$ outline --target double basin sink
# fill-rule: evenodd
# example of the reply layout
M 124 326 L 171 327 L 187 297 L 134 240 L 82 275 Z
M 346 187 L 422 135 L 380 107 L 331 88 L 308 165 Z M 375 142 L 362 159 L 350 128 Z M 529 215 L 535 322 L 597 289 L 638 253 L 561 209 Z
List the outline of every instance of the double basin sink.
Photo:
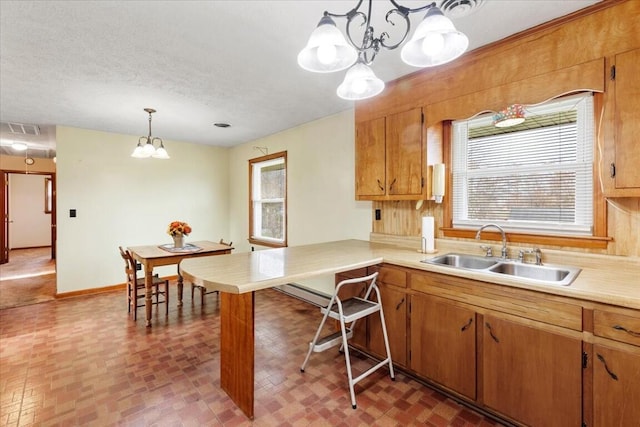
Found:
M 463 254 L 449 253 L 447 254 L 424 260 L 421 262 L 436 265 L 448 266 L 452 268 L 470 270 L 485 273 L 492 275 L 506 275 L 518 278 L 532 280 L 538 283 L 566 286 L 570 285 L 579 274 L 581 269 L 573 267 L 554 265 L 544 265 L 526 264 L 519 261 L 492 257 L 486 257 Z

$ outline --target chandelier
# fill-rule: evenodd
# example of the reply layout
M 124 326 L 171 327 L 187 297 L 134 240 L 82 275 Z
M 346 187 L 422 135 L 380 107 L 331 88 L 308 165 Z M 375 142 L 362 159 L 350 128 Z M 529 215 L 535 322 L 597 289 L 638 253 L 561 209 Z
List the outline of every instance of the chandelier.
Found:
M 426 15 L 415 31 L 412 37 L 401 49 L 401 59 L 409 65 L 417 67 L 428 67 L 440 65 L 452 61 L 464 53 L 468 46 L 468 38 L 462 33 L 456 30 L 451 20 L 446 17 L 434 2 L 418 8 L 408 8 L 399 4 L 393 0 L 388 1 L 394 6 L 385 14 L 385 21 L 395 27 L 394 16 L 403 24 L 404 34 L 394 42 L 386 31 L 376 36 L 371 24 L 372 0 L 368 0 L 368 9 L 365 13 L 359 10 L 364 0 L 359 0 L 356 6 L 345 14 L 337 14 L 325 11 L 317 27 L 312 33 L 306 46 L 298 55 L 298 63 L 303 69 L 314 72 L 325 73 L 340 71 L 349 68 L 342 83 L 337 90 L 338 96 L 344 99 L 353 100 L 365 99 L 379 94 L 384 89 L 385 83 L 375 75 L 370 67 L 381 48 L 392 50 L 401 46 L 407 38 L 411 29 L 409 14 L 426 11 Z M 359 22 L 365 28 L 361 41 L 355 42 L 352 33 L 354 24 Z M 338 29 L 333 18 L 346 18 L 346 39 Z
M 151 157 L 161 159 L 169 159 L 170 157 L 164 147 L 162 139 L 158 137 L 152 137 L 151 125 L 152 117 L 152 113 L 156 113 L 156 110 L 152 108 L 146 108 L 143 110 L 149 114 L 148 123 L 149 121 L 149 132 L 147 137 L 141 136 L 136 147 L 130 157 L 139 158 L 146 158 Z M 159 144 L 158 148 L 154 147 L 157 140 Z

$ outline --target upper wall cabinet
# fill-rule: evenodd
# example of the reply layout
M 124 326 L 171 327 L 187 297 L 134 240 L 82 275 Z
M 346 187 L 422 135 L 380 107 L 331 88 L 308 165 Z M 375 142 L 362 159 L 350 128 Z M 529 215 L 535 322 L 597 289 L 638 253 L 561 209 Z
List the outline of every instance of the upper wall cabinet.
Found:
M 606 150 L 609 162 L 605 162 L 606 171 L 603 177 L 605 195 L 613 197 L 640 197 L 640 191 L 640 129 L 640 68 L 640 48 L 615 55 L 612 70 L 612 81 L 609 91 L 609 96 L 613 95 L 614 120 L 613 125 L 613 139 L 606 139 Z
M 424 185 L 426 157 L 424 143 L 423 116 L 421 107 L 375 119 L 356 124 L 355 152 L 356 170 L 356 200 L 417 200 L 425 198 Z

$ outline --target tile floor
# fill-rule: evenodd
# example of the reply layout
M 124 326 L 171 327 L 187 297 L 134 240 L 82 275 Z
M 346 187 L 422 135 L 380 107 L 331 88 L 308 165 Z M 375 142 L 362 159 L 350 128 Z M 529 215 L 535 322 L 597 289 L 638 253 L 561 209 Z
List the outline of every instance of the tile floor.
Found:
M 11 426 L 250 426 L 491 426 L 494 422 L 399 373 L 392 382 L 384 370 L 380 370 L 356 386 L 358 409 L 351 408 L 343 358 L 334 350 L 314 354 L 304 374 L 298 370 L 320 318 L 318 308 L 271 289 L 256 293 L 256 351 L 255 420 L 248 420 L 219 387 L 219 308 L 217 295 L 208 295 L 204 306 L 192 302 L 186 285 L 185 304 L 181 309 L 172 304 L 168 317 L 154 311 L 153 328 L 146 328 L 143 321 L 134 322 L 127 314 L 124 292 L 111 292 L 0 310 L 0 425 Z M 355 371 L 370 366 L 363 360 L 356 360 Z M 176 286 L 171 286 L 172 301 L 176 301 Z

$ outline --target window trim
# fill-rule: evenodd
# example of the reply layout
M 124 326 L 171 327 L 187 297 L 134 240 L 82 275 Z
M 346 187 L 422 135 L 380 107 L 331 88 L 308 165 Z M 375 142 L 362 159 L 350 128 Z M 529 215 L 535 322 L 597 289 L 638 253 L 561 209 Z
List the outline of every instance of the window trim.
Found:
M 276 248 L 288 246 L 288 188 L 287 159 L 287 150 L 251 159 L 249 159 L 249 218 L 249 236 L 248 241 L 252 244 Z M 284 163 L 285 172 L 284 209 L 284 238 L 282 242 L 274 240 L 254 237 L 254 219 L 253 196 L 253 168 L 254 164 L 261 163 L 276 159 L 282 158 Z

